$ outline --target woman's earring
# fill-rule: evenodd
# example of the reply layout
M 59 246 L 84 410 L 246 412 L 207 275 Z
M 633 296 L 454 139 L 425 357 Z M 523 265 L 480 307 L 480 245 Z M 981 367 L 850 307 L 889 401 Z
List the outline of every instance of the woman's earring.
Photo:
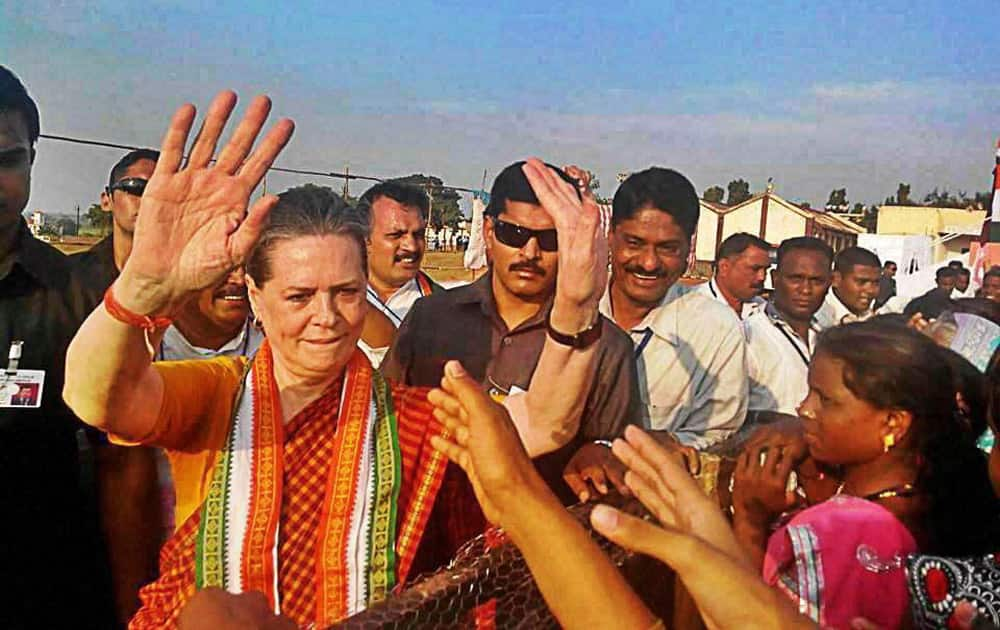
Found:
M 887 453 L 894 447 L 895 443 L 895 438 L 894 434 L 890 433 L 884 437 L 883 442 L 883 452 Z

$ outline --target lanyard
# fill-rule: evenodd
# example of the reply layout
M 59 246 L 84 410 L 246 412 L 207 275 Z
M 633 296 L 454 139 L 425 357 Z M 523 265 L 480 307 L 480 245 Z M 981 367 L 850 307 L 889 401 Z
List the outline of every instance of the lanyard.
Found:
M 369 285 L 367 288 L 367 295 L 384 314 L 392 320 L 394 327 L 398 328 L 402 322 L 402 318 L 397 315 L 378 295 Z
M 637 362 L 639 360 L 645 348 L 648 344 L 653 334 L 653 330 L 647 327 L 643 333 L 643 337 L 635 349 L 634 358 Z
M 805 365 L 808 367 L 809 363 L 809 358 L 803 353 L 801 348 L 787 331 L 776 322 L 771 319 L 771 322 L 793 347 Z

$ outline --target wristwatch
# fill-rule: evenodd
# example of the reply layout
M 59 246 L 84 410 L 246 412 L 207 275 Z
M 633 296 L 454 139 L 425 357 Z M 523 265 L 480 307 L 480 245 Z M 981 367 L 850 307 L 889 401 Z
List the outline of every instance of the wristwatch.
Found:
M 593 324 L 588 328 L 578 333 L 572 335 L 563 333 L 552 327 L 551 320 L 547 321 L 547 333 L 550 338 L 557 343 L 581 350 L 587 348 L 595 342 L 601 337 L 602 325 L 602 319 L 599 314 Z

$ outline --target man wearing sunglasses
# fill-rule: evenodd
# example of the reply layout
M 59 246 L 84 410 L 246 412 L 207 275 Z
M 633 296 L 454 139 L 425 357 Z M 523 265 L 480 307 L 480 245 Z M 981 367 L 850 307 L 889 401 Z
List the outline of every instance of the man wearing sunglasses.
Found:
M 543 478 L 567 505 L 578 498 L 561 477 L 566 463 L 581 446 L 596 440 L 610 440 L 620 435 L 626 425 L 641 416 L 631 343 L 625 334 L 597 312 L 597 303 L 606 283 L 606 241 L 599 225 L 600 211 L 590 196 L 582 196 L 578 181 L 557 168 L 533 161 L 511 164 L 499 174 L 492 187 L 483 230 L 491 269 L 475 283 L 417 299 L 402 323 L 381 369 L 388 377 L 411 385 L 438 386 L 446 360 L 455 359 L 494 397 L 508 406 L 527 403 L 532 428 L 540 417 L 557 418 L 548 449 L 531 454 Z M 447 550 L 482 532 L 485 523 L 461 470 L 450 467 L 435 510 L 450 509 L 452 514 L 431 521 L 461 523 L 457 531 L 425 533 L 425 540 L 436 540 L 435 546 Z M 546 179 L 564 204 L 588 207 L 595 217 L 590 241 L 576 237 L 559 218 L 557 202 L 533 177 Z M 583 373 L 578 366 L 549 361 L 559 353 L 591 357 Z M 567 302 L 575 317 L 573 324 L 563 319 Z M 585 300 L 571 297 L 582 292 L 594 298 Z M 435 562 L 429 562 L 420 568 L 433 570 Z
M 112 215 L 112 233 L 89 250 L 71 256 L 70 261 L 81 281 L 93 291 L 99 301 L 105 290 L 114 282 L 129 256 L 141 198 L 147 183 L 155 168 L 160 152 L 150 149 L 135 149 L 123 156 L 112 168 L 107 186 L 101 193 L 100 200 L 101 210 Z

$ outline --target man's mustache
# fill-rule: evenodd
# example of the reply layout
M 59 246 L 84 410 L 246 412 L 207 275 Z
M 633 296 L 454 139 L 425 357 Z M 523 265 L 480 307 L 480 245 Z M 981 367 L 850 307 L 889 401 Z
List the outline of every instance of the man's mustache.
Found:
M 523 262 L 512 263 L 509 267 L 509 272 L 524 271 L 533 272 L 542 276 L 546 275 L 545 270 L 535 263 L 528 261 Z

